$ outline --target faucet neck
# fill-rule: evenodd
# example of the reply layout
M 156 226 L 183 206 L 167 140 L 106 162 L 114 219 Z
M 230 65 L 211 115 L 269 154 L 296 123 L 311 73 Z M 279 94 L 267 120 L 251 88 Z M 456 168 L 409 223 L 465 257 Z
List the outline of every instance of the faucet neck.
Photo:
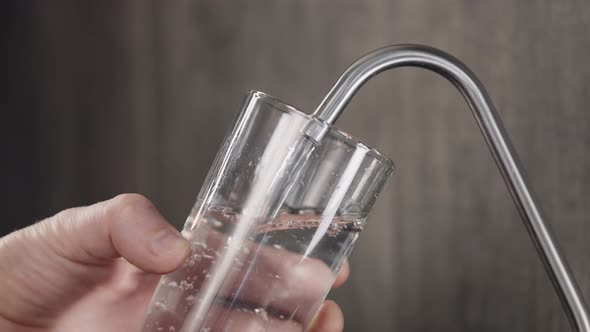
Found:
M 574 331 L 583 332 L 590 332 L 590 322 L 585 305 L 575 281 L 535 200 L 522 168 L 502 123 L 486 91 L 475 75 L 461 62 L 447 53 L 430 47 L 417 45 L 395 45 L 376 50 L 359 59 L 344 72 L 326 96 L 313 115 L 318 123 L 333 124 L 342 112 L 350 100 L 363 84 L 372 77 L 386 70 L 399 67 L 422 67 L 438 73 L 453 83 L 465 98 L 487 143 L 525 225 L 564 308 L 566 314 Z M 317 137 L 321 137 L 321 130 L 313 129 Z

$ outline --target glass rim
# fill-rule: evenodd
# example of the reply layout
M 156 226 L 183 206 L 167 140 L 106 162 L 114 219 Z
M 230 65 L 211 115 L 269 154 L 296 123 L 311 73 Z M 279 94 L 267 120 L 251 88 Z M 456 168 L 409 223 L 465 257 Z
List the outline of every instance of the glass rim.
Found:
M 356 147 L 360 145 L 368 150 L 367 155 L 368 155 L 385 166 L 395 170 L 396 166 L 392 160 L 384 154 L 372 147 L 366 144 L 357 138 L 348 134 L 335 126 L 330 124 L 326 124 L 329 132 L 336 135 L 339 139 L 345 143 Z M 264 102 L 284 112 L 295 113 L 307 119 L 311 119 L 311 115 L 305 112 L 304 112 L 280 99 L 259 90 L 249 90 L 247 94 L 260 99 Z

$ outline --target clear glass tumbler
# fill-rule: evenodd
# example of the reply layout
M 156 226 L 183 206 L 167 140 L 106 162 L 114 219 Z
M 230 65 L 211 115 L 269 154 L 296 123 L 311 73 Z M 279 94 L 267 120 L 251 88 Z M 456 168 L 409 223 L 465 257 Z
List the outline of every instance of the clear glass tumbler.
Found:
M 161 278 L 150 305 L 143 326 L 143 331 L 180 331 L 193 332 L 242 331 L 303 331 L 307 329 L 328 292 L 341 266 L 350 253 L 371 207 L 394 166 L 391 160 L 357 140 L 329 126 L 319 143 L 305 135 L 310 116 L 264 93 L 253 91 L 248 94 L 234 127 L 225 139 L 182 232 L 191 244 L 191 255 L 180 269 Z

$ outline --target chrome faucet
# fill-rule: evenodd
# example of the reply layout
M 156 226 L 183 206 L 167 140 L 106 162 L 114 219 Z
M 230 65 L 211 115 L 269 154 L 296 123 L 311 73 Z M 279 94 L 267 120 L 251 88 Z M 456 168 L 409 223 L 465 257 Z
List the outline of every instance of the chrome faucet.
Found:
M 456 86 L 467 102 L 477 122 L 516 205 L 544 266 L 560 299 L 573 330 L 579 332 L 590 332 L 590 323 L 586 307 L 577 285 L 537 204 L 503 125 L 486 91 L 475 75 L 461 62 L 445 52 L 429 47 L 417 45 L 395 45 L 376 50 L 366 55 L 355 62 L 343 73 L 314 113 L 315 126 L 311 126 L 307 134 L 316 139 L 321 139 L 324 125 L 334 123 L 353 96 L 363 84 L 378 73 L 392 68 L 409 66 L 426 68 L 443 76 Z

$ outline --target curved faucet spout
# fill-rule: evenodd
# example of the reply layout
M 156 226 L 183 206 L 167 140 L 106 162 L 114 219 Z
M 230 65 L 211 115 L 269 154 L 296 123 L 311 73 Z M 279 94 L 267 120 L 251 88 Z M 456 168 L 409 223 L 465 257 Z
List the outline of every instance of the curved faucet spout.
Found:
M 365 82 L 380 72 L 397 67 L 422 67 L 438 73 L 454 84 L 467 101 L 517 207 L 545 268 L 561 301 L 573 329 L 579 332 L 590 332 L 590 322 L 585 305 L 574 279 L 550 231 L 534 198 L 516 154 L 490 99 L 483 86 L 472 72 L 456 58 L 440 50 L 420 45 L 395 45 L 379 49 L 360 58 L 345 71 L 329 92 L 314 114 L 315 118 L 324 123 L 333 124 L 352 97 Z

